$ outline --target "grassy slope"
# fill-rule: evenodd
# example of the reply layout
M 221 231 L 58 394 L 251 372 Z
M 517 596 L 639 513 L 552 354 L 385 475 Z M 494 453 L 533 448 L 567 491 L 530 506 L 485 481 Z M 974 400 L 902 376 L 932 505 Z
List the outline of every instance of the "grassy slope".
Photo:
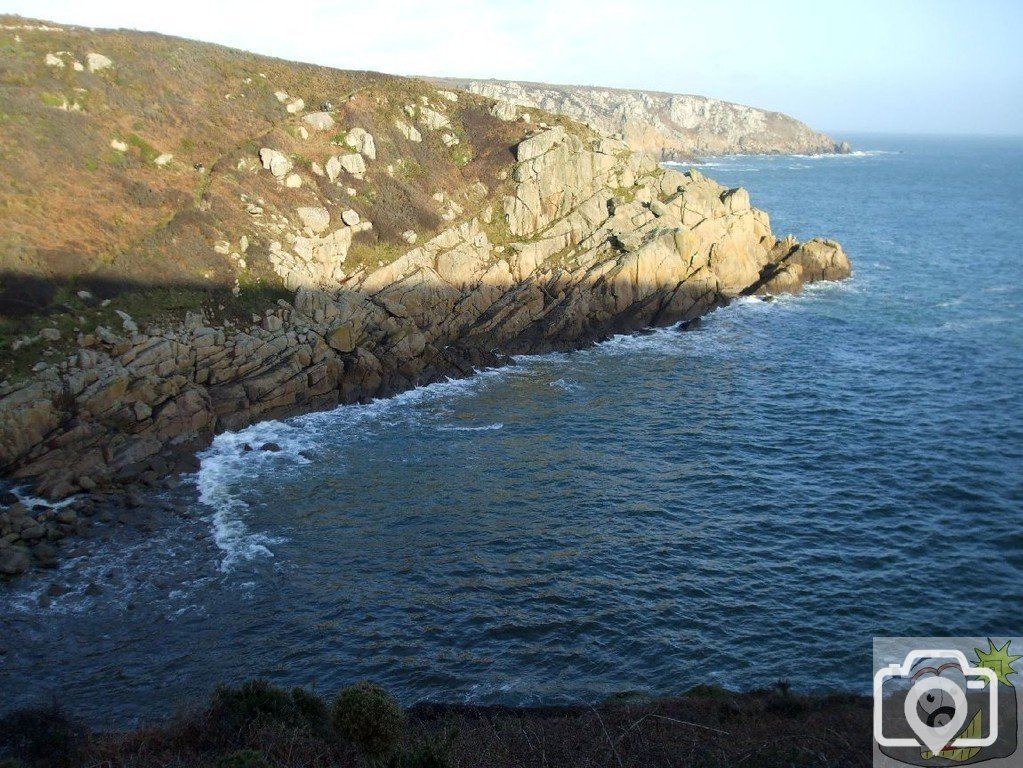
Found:
M 350 207 L 374 223 L 374 230 L 356 237 L 347 265 L 375 266 L 409 249 L 400 233 L 415 229 L 421 242 L 444 227 L 433 193 L 440 191 L 469 208 L 499 199 L 498 172 L 513 165 L 512 147 L 523 137 L 524 125 L 501 122 L 489 114 L 490 101 L 463 93 L 458 103 L 448 103 L 425 81 L 291 63 L 218 46 L 145 33 L 64 27 L 58 32 L 8 28 L 38 23 L 0 15 L 0 298 L 0 378 L 23 375 L 44 351 L 39 344 L 9 354 L 12 339 L 56 326 L 65 337 L 49 355 L 68 351 L 76 334 L 102 324 L 119 324 L 113 309 L 123 309 L 141 322 L 180 320 L 185 310 L 202 307 L 216 319 L 245 316 L 288 294 L 267 260 L 269 240 L 245 212 L 242 194 L 293 220 L 296 205 L 326 205 L 334 212 Z M 374 134 L 378 154 L 362 182 L 345 176 L 337 186 L 310 172 L 311 164 L 352 150 L 337 144 L 353 126 Z M 446 110 L 461 144 L 445 148 L 438 133 L 422 129 L 423 143 L 409 143 L 394 126 L 409 104 L 419 111 L 424 98 Z M 289 114 L 274 92 L 304 99 L 307 113 L 330 101 L 335 106 L 336 129 L 300 138 L 301 115 Z M 255 165 L 259 148 L 267 145 L 289 154 L 304 181 L 302 189 L 287 189 Z M 213 249 L 217 240 L 237 243 L 242 234 L 252 242 L 243 267 Z M 112 58 L 114 66 L 98 72 L 74 71 L 73 59 L 84 64 L 90 51 Z M 115 302 L 106 309 L 76 296 L 82 288 Z M 67 52 L 63 69 L 45 65 L 47 53 Z M 471 196 L 468 189 L 478 180 L 488 187 L 488 201 Z M 152 161 L 162 153 L 173 153 L 172 163 L 160 168 Z M 126 153 L 111 148 L 114 138 L 130 145 Z M 230 292 L 237 279 L 242 291 L 236 299 Z M 78 103 L 80 111 L 61 109 Z

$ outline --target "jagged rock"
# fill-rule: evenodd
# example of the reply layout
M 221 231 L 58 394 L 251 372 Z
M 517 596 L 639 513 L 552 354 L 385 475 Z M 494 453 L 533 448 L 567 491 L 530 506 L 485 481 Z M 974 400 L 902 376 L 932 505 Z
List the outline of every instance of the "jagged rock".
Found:
M 504 121 L 510 122 L 515 121 L 518 117 L 518 109 L 516 105 L 507 101 L 498 101 L 493 106 L 490 111 L 492 115 Z
M 447 116 L 428 107 L 424 106 L 420 108 L 420 115 L 419 122 L 425 127 L 431 130 L 438 130 L 452 127 L 451 126 L 450 120 Z
M 422 135 L 418 129 L 403 120 L 397 120 L 395 124 L 401 134 L 407 139 L 415 143 L 418 143 L 422 141 Z
M 304 100 L 300 98 L 297 98 L 290 102 L 286 106 L 286 111 L 291 114 L 296 114 L 304 109 L 305 105 Z
M 345 144 L 349 147 L 354 149 L 366 157 L 372 160 L 376 159 L 376 151 L 374 137 L 362 128 L 357 127 L 350 130 L 345 137 Z
M 44 60 L 45 64 L 48 66 L 59 68 L 65 68 L 65 63 L 61 57 L 52 53 L 47 53 Z
M 332 129 L 336 123 L 333 118 L 328 112 L 314 112 L 308 114 L 303 117 L 303 121 L 311 127 L 319 131 L 324 131 Z
M 539 156 L 549 151 L 555 146 L 565 140 L 567 134 L 563 128 L 557 127 L 536 135 L 521 142 L 516 149 L 516 158 L 521 163 Z

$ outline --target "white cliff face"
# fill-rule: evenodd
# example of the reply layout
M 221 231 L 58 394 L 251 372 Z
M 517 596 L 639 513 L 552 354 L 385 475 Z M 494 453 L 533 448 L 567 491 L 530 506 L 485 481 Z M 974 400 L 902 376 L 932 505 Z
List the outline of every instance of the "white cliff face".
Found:
M 584 87 L 493 81 L 459 81 L 458 86 L 496 100 L 508 111 L 511 105 L 538 108 L 579 120 L 606 134 L 620 134 L 633 149 L 654 153 L 664 160 L 683 159 L 701 155 L 725 154 L 822 154 L 845 151 L 847 147 L 783 114 L 698 96 Z

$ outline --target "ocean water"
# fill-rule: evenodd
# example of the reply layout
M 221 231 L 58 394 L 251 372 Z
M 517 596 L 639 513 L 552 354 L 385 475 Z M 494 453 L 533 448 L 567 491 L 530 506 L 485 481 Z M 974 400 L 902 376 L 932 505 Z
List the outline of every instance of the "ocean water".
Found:
M 378 403 L 261 425 L 216 439 L 194 480 L 201 500 L 147 537 L 130 531 L 82 544 L 79 559 L 0 589 L 0 710 L 55 696 L 97 724 L 120 724 L 159 716 L 206 695 L 215 683 L 259 676 L 328 693 L 351 681 L 373 678 L 408 703 L 421 700 L 520 703 L 592 701 L 622 689 L 672 695 L 704 682 L 745 690 L 786 679 L 801 691 L 868 691 L 873 635 L 1007 635 L 1023 631 L 1023 140 L 855 136 L 860 152 L 846 157 L 711 157 L 701 170 L 727 185 L 743 185 L 771 216 L 776 233 L 837 238 L 854 260 L 855 278 L 773 301 L 743 300 L 715 313 L 694 333 L 668 329 L 614 340 L 581 352 L 520 359 L 518 366 L 412 392 Z M 54 582 L 71 588 L 44 609 L 38 601 Z M 241 452 L 270 439 L 282 445 L 280 453 Z

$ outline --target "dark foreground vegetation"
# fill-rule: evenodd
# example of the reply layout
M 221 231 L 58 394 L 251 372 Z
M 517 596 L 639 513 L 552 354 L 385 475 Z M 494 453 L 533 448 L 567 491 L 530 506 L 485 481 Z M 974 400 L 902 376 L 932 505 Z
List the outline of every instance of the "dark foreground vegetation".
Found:
M 288 691 L 257 680 L 235 687 L 220 687 L 206 706 L 157 725 L 123 733 L 93 734 L 57 705 L 9 713 L 0 720 L 0 768 L 57 768 L 62 766 L 260 768 L 300 766 L 369 766 L 383 768 L 441 768 L 461 766 L 645 766 L 780 768 L 807 766 L 854 768 L 869 765 L 870 700 L 853 696 L 804 697 L 792 694 L 783 682 L 773 690 L 736 694 L 710 687 L 696 689 L 681 698 L 653 699 L 636 695 L 621 695 L 594 706 L 526 708 L 430 704 L 403 709 L 384 690 L 365 682 L 345 689 L 329 701 L 302 689 Z

